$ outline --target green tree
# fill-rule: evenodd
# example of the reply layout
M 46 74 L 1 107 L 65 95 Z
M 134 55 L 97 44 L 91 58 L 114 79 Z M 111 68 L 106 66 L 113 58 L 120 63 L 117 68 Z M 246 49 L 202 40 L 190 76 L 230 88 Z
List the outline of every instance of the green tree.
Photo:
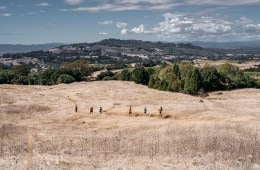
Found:
M 149 78 L 147 73 L 144 67 L 137 67 L 139 68 L 135 68 L 132 73 L 132 76 L 131 77 L 134 82 L 138 84 L 142 84 L 147 85 L 149 81 Z
M 191 80 L 192 72 L 189 70 L 186 74 L 185 78 L 184 87 L 184 93 L 188 94 L 192 93 L 191 92 L 192 86 L 191 88 L 192 84 L 191 86 Z
M 242 88 L 249 87 L 255 87 L 256 85 L 256 80 L 255 80 L 251 78 L 247 75 L 245 75 L 243 71 L 239 69 L 239 67 L 232 65 L 228 63 L 220 65 L 218 68 L 217 68 L 223 82 L 225 88 L 228 89 Z
M 88 76 L 92 74 L 93 70 L 90 66 L 87 60 L 85 59 L 80 59 L 78 60 L 77 60 L 73 62 L 67 62 L 61 65 L 60 68 L 63 68 L 69 70 L 73 70 L 75 75 L 75 72 L 81 73 L 80 74 L 82 78 L 80 79 L 83 79 Z
M 200 72 L 201 73 L 202 81 L 202 85 L 203 89 L 208 90 L 206 91 L 218 90 L 222 88 L 221 76 L 220 75 L 215 67 L 211 66 L 206 66 L 202 68 Z
M 14 77 L 14 75 L 11 71 L 7 70 L 0 70 L 0 84 L 6 84 L 11 83 L 11 82 Z
M 59 84 L 62 83 L 66 83 L 66 84 L 70 83 L 75 82 L 75 78 L 67 74 L 63 74 L 59 75 L 59 76 L 57 80 L 58 85 Z
M 119 79 L 125 81 L 130 81 L 131 79 L 131 73 L 127 70 L 129 69 L 124 69 L 120 72 Z
M 97 76 L 96 80 L 103 80 L 106 76 L 107 78 L 105 79 L 108 79 L 108 77 L 111 77 L 111 81 L 113 78 L 112 78 L 115 74 L 111 71 L 104 71 L 106 72 L 102 72 Z
M 184 92 L 188 94 L 197 94 L 197 93 L 201 86 L 201 78 L 199 70 L 196 68 L 194 69 L 192 70 L 194 71 L 189 71 L 186 76 L 184 86 Z
M 31 69 L 28 65 L 24 64 L 20 65 L 18 65 L 13 67 L 12 69 L 15 75 L 20 76 L 26 76 L 30 73 L 30 69 Z
M 181 75 L 179 67 L 179 65 L 175 63 L 173 67 L 173 72 L 180 81 L 181 79 Z

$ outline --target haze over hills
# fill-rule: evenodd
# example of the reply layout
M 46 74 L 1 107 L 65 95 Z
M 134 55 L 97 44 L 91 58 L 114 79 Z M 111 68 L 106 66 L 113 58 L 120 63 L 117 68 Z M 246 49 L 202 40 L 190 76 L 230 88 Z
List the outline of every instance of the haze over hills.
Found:
M 148 60 L 163 61 L 167 60 L 167 61 L 179 59 L 189 59 L 201 57 L 221 56 L 225 55 L 220 51 L 216 52 L 210 49 L 205 49 L 199 46 L 196 46 L 189 43 L 182 43 L 174 44 L 176 43 L 155 42 L 136 40 L 105 39 L 101 41 L 92 43 L 83 43 L 64 45 L 52 48 L 45 50 L 34 51 L 25 53 L 7 54 L 3 54 L 0 59 L 3 64 L 7 64 L 28 63 L 28 58 L 32 63 L 37 64 L 42 61 L 42 65 L 58 65 L 64 62 L 74 61 L 83 58 L 87 59 L 90 63 L 109 64 L 123 63 L 125 64 L 136 63 L 140 63 Z M 12 60 L 16 60 L 16 62 L 10 61 Z
M 0 44 L 0 56 L 1 54 L 10 53 L 21 53 L 28 52 L 32 51 L 45 50 L 56 47 L 63 45 L 62 43 L 47 43 L 45 44 L 34 44 L 30 45 L 16 44 Z
M 260 46 L 260 41 L 241 41 L 219 42 L 205 42 L 201 41 L 183 42 L 155 42 L 136 40 L 128 40 L 110 39 L 106 39 L 99 42 L 89 43 L 77 43 L 73 44 L 73 46 L 90 44 L 102 45 L 115 46 L 130 47 L 143 48 L 141 47 L 153 48 L 165 46 L 169 46 L 176 45 L 176 47 L 183 47 L 184 44 L 186 44 L 185 48 L 189 47 L 195 49 L 209 48 L 228 49 L 254 48 L 259 48 Z M 33 51 L 46 50 L 62 46 L 65 44 L 61 43 L 47 43 L 45 44 L 34 44 L 30 45 L 18 44 L 0 44 L 0 55 L 8 53 L 14 54 L 17 53 L 24 53 Z
M 17 45 L 18 46 L 6 45 L 2 45 L 2 48 L 5 47 L 3 51 L 9 52 L 34 50 L 30 52 L 21 52 L 13 54 L 3 54 L 0 58 L 0 63 L 7 64 L 12 64 L 14 65 L 26 63 L 26 64 L 31 63 L 41 66 L 46 65 L 50 66 L 54 65 L 58 65 L 64 62 L 69 62 L 84 58 L 91 64 L 109 64 L 118 65 L 135 63 L 156 62 L 160 62 L 164 61 L 169 62 L 175 62 L 181 60 L 208 59 L 214 60 L 221 59 L 249 60 L 254 59 L 260 59 L 260 48 L 241 48 L 237 49 L 229 48 L 231 49 L 217 48 L 204 48 L 200 46 L 189 43 L 152 42 L 151 41 L 133 40 L 105 39 L 101 41 L 92 43 L 83 43 L 60 45 L 62 44 L 47 44 L 27 46 Z M 216 43 L 216 45 L 222 45 L 217 43 Z
M 193 41 L 192 44 L 203 47 L 204 48 L 216 48 L 227 49 L 231 49 L 248 48 L 259 48 L 260 46 L 260 41 L 254 40 L 256 41 L 238 41 L 222 42 L 209 42 L 197 41 Z

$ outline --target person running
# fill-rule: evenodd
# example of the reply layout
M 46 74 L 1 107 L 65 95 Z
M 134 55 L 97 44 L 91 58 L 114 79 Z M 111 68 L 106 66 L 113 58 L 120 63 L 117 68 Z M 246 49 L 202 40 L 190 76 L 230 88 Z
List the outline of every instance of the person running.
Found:
M 93 114 L 93 105 L 90 109 L 90 114 Z
M 163 112 L 162 105 L 159 110 L 159 117 L 162 118 L 162 110 Z
M 133 115 L 132 114 L 132 107 L 130 105 L 129 112 L 129 116 Z
M 102 107 L 100 107 L 99 110 L 100 115 L 101 115 L 103 111 Z
M 79 112 L 78 111 L 78 108 L 76 104 L 75 105 L 75 113 Z
M 147 108 L 145 106 L 144 110 L 144 114 L 146 117 L 147 112 Z

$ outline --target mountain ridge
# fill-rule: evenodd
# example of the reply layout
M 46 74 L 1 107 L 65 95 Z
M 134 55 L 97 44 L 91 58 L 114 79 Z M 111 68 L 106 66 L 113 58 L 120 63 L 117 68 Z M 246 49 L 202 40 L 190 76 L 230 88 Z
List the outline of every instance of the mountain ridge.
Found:
M 10 53 L 14 54 L 12 53 L 23 53 L 32 51 L 45 50 L 59 46 L 64 45 L 63 43 L 46 43 L 44 44 L 33 44 L 29 45 L 17 44 L 0 44 L 0 54 Z

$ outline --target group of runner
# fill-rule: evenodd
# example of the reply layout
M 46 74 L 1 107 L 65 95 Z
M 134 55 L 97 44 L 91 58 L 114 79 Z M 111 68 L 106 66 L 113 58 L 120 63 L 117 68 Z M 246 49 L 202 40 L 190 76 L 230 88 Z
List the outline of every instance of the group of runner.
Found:
M 103 108 L 101 106 L 99 109 L 99 114 L 101 115 L 103 111 Z M 94 113 L 93 110 L 94 112 L 93 106 L 90 108 L 90 114 L 94 115 L 92 114 Z M 75 106 L 75 113 L 79 112 L 78 111 L 78 108 L 76 104 Z
M 162 114 L 163 110 L 162 105 L 159 109 L 159 117 L 163 118 L 162 117 Z M 132 108 L 130 105 L 129 110 L 129 116 L 133 115 L 132 114 Z M 146 107 L 144 107 L 144 116 L 147 116 L 147 111 L 148 111 Z
M 163 118 L 162 117 L 162 114 L 163 110 L 162 105 L 159 109 L 159 117 Z M 133 115 L 132 114 L 132 106 L 130 106 L 129 109 L 129 116 Z M 148 111 L 146 107 L 144 107 L 144 116 L 147 116 L 147 113 Z M 94 110 L 93 105 L 90 109 L 90 114 L 93 115 L 94 111 L 93 113 Z M 103 109 L 101 106 L 99 109 L 99 114 L 101 115 L 103 111 Z M 76 104 L 75 106 L 75 112 L 77 113 L 78 112 L 78 108 Z

